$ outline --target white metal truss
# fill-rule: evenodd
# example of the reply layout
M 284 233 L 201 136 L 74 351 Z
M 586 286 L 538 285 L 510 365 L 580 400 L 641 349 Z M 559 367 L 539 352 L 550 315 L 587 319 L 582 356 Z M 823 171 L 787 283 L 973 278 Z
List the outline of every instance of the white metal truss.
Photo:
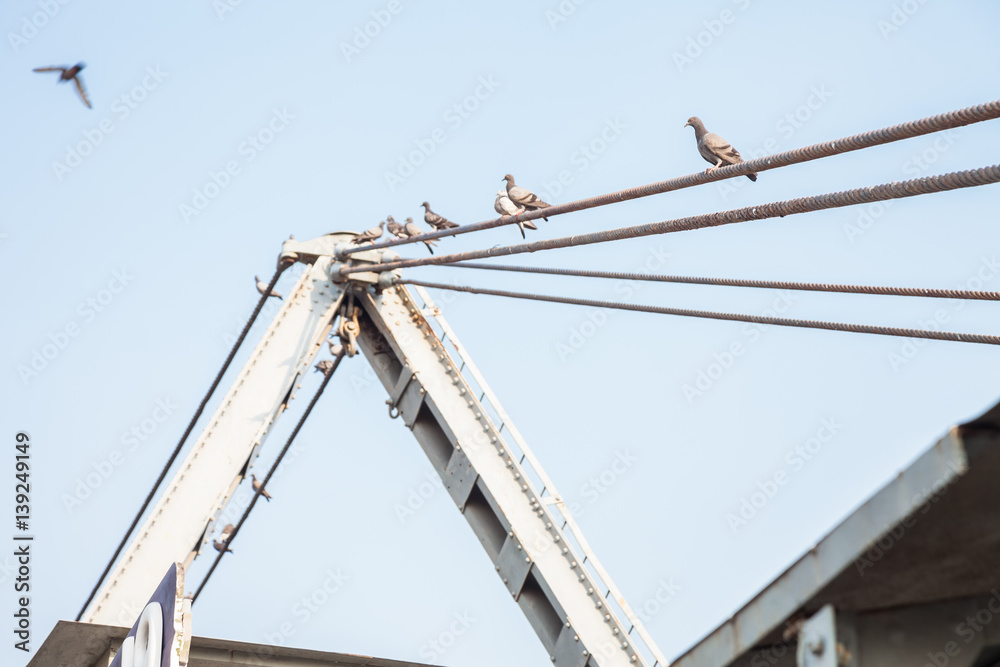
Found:
M 113 625 L 134 619 L 134 610 L 141 609 L 171 563 L 178 562 L 189 565 L 212 530 L 213 520 L 224 507 L 242 478 L 249 461 L 293 395 L 294 385 L 315 357 L 329 331 L 344 294 L 343 286 L 332 283 L 329 276 L 330 257 L 319 257 L 300 277 L 193 448 L 129 545 L 82 617 L 85 622 Z

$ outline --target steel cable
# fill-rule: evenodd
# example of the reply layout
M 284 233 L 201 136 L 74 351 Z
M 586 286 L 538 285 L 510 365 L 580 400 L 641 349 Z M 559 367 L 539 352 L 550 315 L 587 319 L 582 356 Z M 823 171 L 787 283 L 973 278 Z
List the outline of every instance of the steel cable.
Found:
M 768 316 L 727 313 L 655 306 L 524 293 L 464 286 L 459 286 L 415 280 L 403 279 L 395 284 L 410 284 L 429 288 L 555 303 L 680 316 L 746 322 L 768 325 L 821 329 L 844 332 L 861 333 L 960 342 L 1000 345 L 1000 336 L 911 329 L 892 327 L 772 317 Z

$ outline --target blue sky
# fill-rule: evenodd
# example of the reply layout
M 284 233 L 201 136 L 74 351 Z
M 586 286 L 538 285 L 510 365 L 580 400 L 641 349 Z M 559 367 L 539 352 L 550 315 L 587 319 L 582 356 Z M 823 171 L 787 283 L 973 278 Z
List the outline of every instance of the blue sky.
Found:
M 687 117 L 697 115 L 747 156 L 802 146 L 995 99 L 1000 52 L 982 47 L 996 42 L 1000 5 L 980 2 L 626 2 L 388 3 L 101 3 L 11 0 L 0 10 L 3 129 L 0 133 L 0 263 L 5 352 L 0 381 L 5 438 L 23 429 L 32 435 L 33 644 L 36 649 L 57 619 L 74 617 L 256 302 L 252 276 L 270 276 L 282 240 L 371 227 L 387 215 L 420 218 L 422 200 L 457 223 L 487 220 L 504 173 L 557 203 L 702 170 Z M 633 606 L 653 610 L 647 625 L 667 656 L 676 656 L 707 633 L 953 424 L 995 403 L 1000 357 L 994 348 L 675 318 L 463 295 L 433 295 L 563 494 L 576 504 L 587 537 Z M 427 488 L 430 465 L 400 422 L 386 419 L 383 393 L 360 356 L 346 361 L 297 440 L 301 447 L 269 489 L 275 501 L 259 506 L 193 611 L 197 635 L 459 665 L 549 664 L 545 653 L 446 493 L 434 489 L 418 511 L 401 519 L 396 507 Z M 518 257 L 509 263 L 673 274 L 913 286 L 1000 289 L 995 189 L 987 187 L 866 206 Z M 530 238 L 550 238 L 994 164 L 1000 127 L 992 122 L 727 182 L 553 218 Z M 773 308 L 794 317 L 999 334 L 994 304 L 651 284 L 415 267 L 409 277 L 555 294 L 757 314 Z M 85 109 L 71 88 L 31 68 L 82 61 L 93 110 Z M 441 253 L 518 242 L 517 230 L 507 227 L 441 241 Z M 779 471 L 788 480 L 744 526 L 726 518 Z M 274 431 L 258 465 L 268 466 L 306 404 L 299 399 Z M 333 572 L 342 586 L 325 604 L 306 614 L 300 604 Z M 47 343 L 59 348 L 35 376 L 21 372 Z M 118 462 L 95 489 L 79 485 L 113 457 Z M 0 610 L 14 610 L 9 573 L 3 568 Z M 806 461 L 793 452 L 822 435 L 822 446 Z M 4 644 L 4 664 L 23 664 L 27 657 Z M 654 605 L 664 581 L 677 589 L 668 603 Z M 196 583 L 209 563 L 200 557 L 188 576 Z M 451 631 L 446 651 L 431 648 Z M 0 486 L 12 498 L 11 473 Z M 299 397 L 319 384 L 311 375 Z

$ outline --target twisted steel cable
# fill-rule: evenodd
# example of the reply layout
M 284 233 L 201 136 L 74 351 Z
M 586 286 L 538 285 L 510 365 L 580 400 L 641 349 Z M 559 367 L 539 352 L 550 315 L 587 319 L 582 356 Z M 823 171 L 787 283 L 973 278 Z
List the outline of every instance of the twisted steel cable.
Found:
M 1000 301 L 1000 292 L 948 289 L 922 288 L 907 288 L 842 284 L 810 283 L 749 279 L 710 278 L 640 273 L 532 267 L 468 262 L 455 262 L 440 266 L 537 274 L 588 277 L 625 280 L 758 288 L 792 290 L 935 298 Z
M 329 371 L 324 373 L 324 377 L 319 387 L 281 450 L 256 491 L 246 509 L 225 543 L 227 547 L 233 542 L 262 494 L 271 478 L 279 466 L 308 417 L 329 383 L 345 355 L 343 348 L 335 358 L 332 366 Z M 224 550 L 217 554 L 209 570 L 204 577 L 192 597 L 192 604 L 196 601 L 223 557 L 228 552 Z
M 500 218 L 454 228 L 345 250 L 345 255 L 364 250 L 383 248 L 467 233 L 570 212 L 592 208 L 737 177 L 751 173 L 769 170 L 912 138 L 993 119 L 1000 117 L 1000 100 L 997 100 L 888 127 L 778 153 L 709 171 L 697 173 L 554 206 L 538 211 L 532 211 L 510 217 Z
M 383 263 L 348 266 L 339 271 L 343 275 L 367 271 L 382 271 L 433 264 L 449 264 L 454 262 L 564 248 L 717 226 L 876 202 L 978 186 L 1000 182 L 1000 164 L 980 168 L 825 194 L 817 195 L 646 224 L 527 243 L 418 259 L 407 259 Z
M 94 587 L 74 620 L 79 621 L 94 598 L 118 557 L 121 553 L 166 476 L 222 379 L 232 362 L 281 275 L 291 264 L 282 262 L 276 271 L 216 376 L 195 412 L 180 439 L 157 478 Z
M 757 315 L 739 314 L 655 306 L 534 294 L 446 284 L 406 279 L 400 279 L 395 284 L 407 284 L 453 291 L 555 303 L 689 317 L 746 322 L 768 325 L 820 329 L 835 331 L 883 335 L 946 341 L 1000 345 L 1000 336 L 911 329 L 894 327 L 796 319 Z

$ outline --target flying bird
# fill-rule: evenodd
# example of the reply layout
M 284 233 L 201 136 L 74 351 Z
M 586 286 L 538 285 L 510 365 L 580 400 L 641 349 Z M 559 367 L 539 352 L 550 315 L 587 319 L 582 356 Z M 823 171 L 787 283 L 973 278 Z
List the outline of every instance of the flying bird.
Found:
M 252 474 L 252 487 L 255 492 L 260 491 L 260 495 L 266 499 L 269 502 L 272 497 L 266 490 L 261 490 L 262 482 L 258 481 L 254 474 Z
M 256 288 L 258 292 L 262 295 L 264 295 L 269 284 L 264 282 L 257 276 L 255 276 L 256 284 Z M 283 300 L 283 296 L 277 292 L 273 290 L 267 296 L 276 297 L 280 300 Z
M 404 232 L 407 237 L 412 237 L 420 235 L 424 233 L 413 221 L 411 217 L 406 218 L 406 223 L 404 227 Z M 432 255 L 434 253 L 432 246 L 435 242 L 432 240 L 423 241 Z
M 458 227 L 459 225 L 433 212 L 430 208 L 429 203 L 425 201 L 422 204 L 425 210 L 424 219 L 426 223 L 436 230 L 440 231 L 443 230 Z
M 396 222 L 391 215 L 387 217 L 387 222 L 386 229 L 397 238 L 404 238 L 407 236 L 402 225 Z
M 71 67 L 59 67 L 59 66 L 35 68 L 33 72 L 60 72 L 59 83 L 63 83 L 68 81 L 73 80 L 80 96 L 83 102 L 88 108 L 93 108 L 88 98 L 81 79 L 79 75 L 80 71 L 85 68 L 85 64 L 81 62 Z
M 508 173 L 502 180 L 506 181 L 506 191 L 508 196 L 512 202 L 528 210 L 536 210 L 550 207 L 550 205 L 542 200 L 532 192 L 515 184 L 514 177 Z M 547 217 L 542 216 L 544 220 L 548 221 Z
M 227 545 L 230 537 L 235 528 L 233 524 L 228 524 L 221 530 L 220 539 L 214 540 L 213 543 L 214 548 L 221 553 L 227 551 L 233 553 L 232 549 Z
M 705 172 L 711 171 L 725 165 L 737 164 L 743 161 L 738 151 L 719 135 L 707 131 L 702 121 L 697 117 L 690 117 L 684 126 L 694 127 L 698 149 L 701 156 L 712 165 Z M 752 182 L 757 180 L 756 173 L 746 175 Z
M 496 211 L 501 217 L 517 215 L 524 212 L 524 208 L 518 206 L 509 198 L 505 189 L 501 188 L 497 194 L 494 207 Z M 516 223 L 521 232 L 523 238 L 526 238 L 524 230 L 526 226 L 528 229 L 537 230 L 537 228 L 532 221 L 517 221 Z
M 369 241 L 373 243 L 382 236 L 386 222 L 383 221 L 376 227 L 371 228 L 363 232 L 358 234 L 352 239 L 351 243 L 357 245 L 364 243 Z

